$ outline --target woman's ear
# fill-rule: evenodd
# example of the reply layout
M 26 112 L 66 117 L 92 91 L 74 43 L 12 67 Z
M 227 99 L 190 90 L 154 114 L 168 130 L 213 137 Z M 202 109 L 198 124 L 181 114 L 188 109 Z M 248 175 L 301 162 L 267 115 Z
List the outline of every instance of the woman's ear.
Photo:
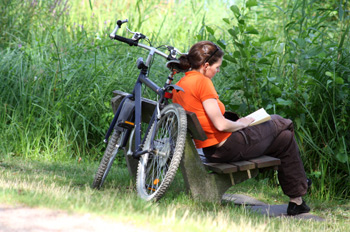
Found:
M 210 65 L 209 64 L 207 61 L 204 65 L 204 68 L 207 69 L 208 69 Z

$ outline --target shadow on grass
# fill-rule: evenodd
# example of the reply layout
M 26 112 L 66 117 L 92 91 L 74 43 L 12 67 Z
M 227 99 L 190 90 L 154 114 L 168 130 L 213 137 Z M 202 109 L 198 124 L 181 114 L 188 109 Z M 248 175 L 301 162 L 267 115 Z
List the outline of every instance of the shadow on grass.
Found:
M 59 185 L 68 185 L 72 187 L 76 187 L 81 188 L 92 184 L 93 179 L 99 163 L 78 162 L 74 160 L 70 162 L 54 162 L 35 160 L 28 160 L 16 157 L 11 157 L 0 160 L 0 171 L 10 173 L 14 176 L 20 176 L 25 177 L 29 180 L 39 179 L 54 180 Z M 117 164 L 114 164 L 107 178 L 105 188 L 112 188 L 112 183 L 116 182 L 119 184 L 115 187 L 125 186 L 129 185 L 131 179 L 128 174 L 126 167 L 121 166 Z
M 85 188 L 91 185 L 98 167 L 98 162 L 90 163 L 92 162 L 77 162 L 75 159 L 70 162 L 53 162 L 37 160 L 28 160 L 17 157 L 10 157 L 8 158 L 0 159 L 0 171 L 7 173 L 12 177 L 19 176 L 30 181 L 40 180 L 41 179 L 50 182 L 54 182 L 61 186 L 69 186 L 72 188 Z M 130 188 L 136 191 L 135 181 L 129 174 L 125 164 L 118 164 L 115 161 L 101 190 L 111 190 L 116 189 L 120 190 L 125 189 L 130 190 Z M 176 176 L 168 191 L 167 198 L 174 199 L 180 194 L 184 194 L 186 192 L 184 183 L 180 172 L 179 170 Z

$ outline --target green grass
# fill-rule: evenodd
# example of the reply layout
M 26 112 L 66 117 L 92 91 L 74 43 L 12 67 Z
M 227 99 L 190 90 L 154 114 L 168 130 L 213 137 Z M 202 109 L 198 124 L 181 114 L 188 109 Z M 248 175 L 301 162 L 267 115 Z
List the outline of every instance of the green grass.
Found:
M 143 1 L 139 0 L 83 1 L 77 0 L 57 1 L 53 0 L 41 1 L 0 0 L 0 157 L 14 157 L 3 159 L 1 169 L 6 178 L 2 177 L 2 200 L 10 203 L 21 202 L 30 205 L 38 205 L 77 211 L 89 211 L 124 218 L 123 211 L 129 220 L 138 214 L 146 224 L 150 218 L 147 212 L 161 222 L 163 215 L 166 219 L 176 208 L 174 223 L 181 223 L 181 217 L 188 211 L 193 217 L 186 216 L 194 226 L 203 224 L 211 228 L 218 215 L 229 215 L 219 219 L 228 229 L 231 221 L 240 224 L 248 224 L 255 228 L 266 220 L 259 217 L 250 222 L 251 214 L 247 217 L 245 211 L 232 206 L 224 207 L 193 202 L 183 191 L 183 187 L 174 187 L 161 202 L 153 205 L 139 201 L 124 169 L 113 173 L 115 181 L 109 181 L 102 192 L 92 191 L 89 187 L 97 164 L 88 162 L 99 162 L 105 146 L 102 141 L 113 115 L 109 104 L 114 89 L 130 92 L 137 75 L 135 64 L 137 57 L 146 55 L 140 49 L 112 41 L 108 37 L 117 19 L 129 18 L 128 27 L 134 31 L 139 31 L 147 35 L 155 46 L 170 44 L 185 52 L 197 41 L 206 39 L 218 42 L 225 50 L 227 66 L 214 78 L 215 85 L 228 110 L 237 110 L 242 115 L 246 115 L 250 107 L 266 107 L 269 113 L 278 113 L 295 121 L 296 133 L 308 177 L 313 179 L 314 185 L 308 199 L 318 215 L 330 217 L 328 222 L 337 221 L 330 228 L 343 228 L 343 219 L 348 217 L 348 205 L 336 208 L 349 198 L 350 189 L 349 122 L 350 118 L 349 91 L 350 76 L 349 37 L 350 18 L 347 3 L 329 1 L 314 1 L 296 0 L 236 1 L 238 8 L 230 8 L 231 1 L 220 0 L 206 1 L 197 0 L 175 1 Z M 239 185 L 236 189 L 268 202 L 275 200 L 280 203 L 287 201 L 278 188 L 270 187 L 270 182 L 260 181 Z M 168 74 L 164 59 L 156 58 L 151 69 L 151 79 L 161 85 Z M 279 220 L 268 219 L 264 228 L 272 229 Z M 197 217 L 209 215 L 208 223 L 201 221 Z M 145 97 L 152 97 L 151 91 L 144 90 Z M 129 37 L 128 33 L 123 29 L 120 34 Z M 109 196 L 106 202 L 102 201 L 104 195 Z M 244 7 L 246 2 L 252 7 Z M 82 163 L 76 163 L 82 157 Z
M 244 208 L 228 204 L 223 205 L 194 201 L 185 191 L 180 172 L 163 198 L 158 203 L 145 202 L 137 196 L 134 184 L 125 168 L 113 168 L 102 190 L 92 190 L 90 186 L 98 163 L 90 163 L 84 160 L 80 161 L 70 160 L 66 162 L 57 162 L 35 161 L 12 156 L 7 156 L 0 159 L 0 203 L 13 204 L 11 205 L 22 204 L 32 207 L 40 207 L 63 210 L 79 213 L 90 213 L 96 216 L 104 216 L 116 221 L 127 223 L 131 222 L 139 227 L 157 231 L 284 231 L 347 231 L 349 226 L 350 208 L 349 203 L 338 201 L 320 202 L 309 197 L 307 200 L 312 208 L 312 213 L 325 218 L 324 222 L 265 217 L 252 212 Z M 266 185 L 266 180 L 250 180 L 236 186 L 229 192 L 238 193 L 249 195 L 267 203 L 284 204 L 287 200 L 278 187 L 270 187 L 274 185 Z

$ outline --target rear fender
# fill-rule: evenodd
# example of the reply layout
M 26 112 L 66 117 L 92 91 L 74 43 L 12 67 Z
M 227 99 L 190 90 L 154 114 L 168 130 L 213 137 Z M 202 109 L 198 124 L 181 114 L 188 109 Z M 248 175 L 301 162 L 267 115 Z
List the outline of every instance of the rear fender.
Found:
M 165 90 L 168 91 L 172 91 L 174 89 L 178 92 L 179 91 L 186 92 L 179 86 L 175 85 L 171 84 L 172 85 L 168 85 Z

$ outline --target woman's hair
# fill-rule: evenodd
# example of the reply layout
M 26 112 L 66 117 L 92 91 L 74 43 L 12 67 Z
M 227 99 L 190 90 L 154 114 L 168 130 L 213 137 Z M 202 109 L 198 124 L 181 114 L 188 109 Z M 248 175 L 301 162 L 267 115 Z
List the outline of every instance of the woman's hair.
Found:
M 223 57 L 224 52 L 217 45 L 210 41 L 202 41 L 193 45 L 187 54 L 180 56 L 179 61 L 180 59 L 180 67 L 185 70 L 187 70 L 191 68 L 193 69 L 197 69 L 202 65 L 203 65 L 207 62 L 211 65 L 215 63 L 221 58 Z

